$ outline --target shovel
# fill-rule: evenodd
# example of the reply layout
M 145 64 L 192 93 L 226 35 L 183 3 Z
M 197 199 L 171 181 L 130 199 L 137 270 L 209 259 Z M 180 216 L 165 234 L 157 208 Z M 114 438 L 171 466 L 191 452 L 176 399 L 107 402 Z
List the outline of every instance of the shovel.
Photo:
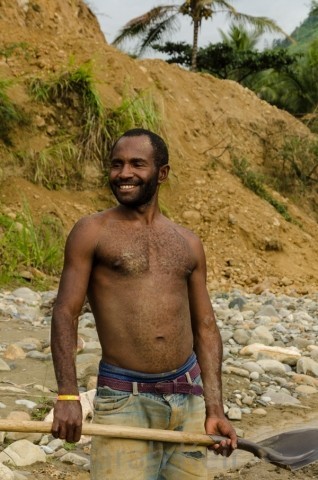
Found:
M 254 443 L 248 440 L 238 438 L 238 449 L 247 451 L 259 458 L 283 468 L 295 470 L 312 463 L 318 460 L 318 428 L 310 428 L 291 431 L 275 435 L 258 443 Z M 172 431 L 112 425 L 105 425 L 84 423 L 82 429 L 82 434 L 92 436 L 103 436 L 115 438 L 136 439 L 150 441 L 156 441 L 174 443 L 194 444 L 208 446 L 218 443 L 226 438 L 221 436 L 189 433 L 191 432 Z M 52 426 L 51 422 L 31 421 L 24 421 L 18 422 L 0 419 L 0 431 L 10 432 L 45 433 L 50 433 Z

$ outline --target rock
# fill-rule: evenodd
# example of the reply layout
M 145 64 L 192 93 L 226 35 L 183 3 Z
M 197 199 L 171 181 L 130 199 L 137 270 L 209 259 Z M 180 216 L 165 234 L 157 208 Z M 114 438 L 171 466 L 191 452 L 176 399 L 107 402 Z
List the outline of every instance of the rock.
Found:
M 93 314 L 89 312 L 86 312 L 86 313 L 79 317 L 79 325 L 80 329 L 88 327 L 93 328 L 95 327 L 95 320 Z
M 221 335 L 222 341 L 223 343 L 227 343 L 232 337 L 233 336 L 233 332 L 230 330 L 221 330 Z
M 201 215 L 199 211 L 194 210 L 183 211 L 182 218 L 188 223 L 195 224 L 199 224 L 201 221 Z
M 240 408 L 236 407 L 231 407 L 228 412 L 227 415 L 230 420 L 241 420 L 242 417 L 242 413 Z
M 318 388 L 318 379 L 313 377 L 309 375 L 301 374 L 294 374 L 292 377 L 293 382 L 297 383 L 298 384 L 308 385 L 313 387 Z
M 240 345 L 247 345 L 251 337 L 249 332 L 245 329 L 239 328 L 234 331 L 233 338 L 237 344 L 238 343 Z
M 267 415 L 267 411 L 265 409 L 261 408 L 257 408 L 253 410 L 252 413 L 259 416 L 265 416 Z
M 51 353 L 45 353 L 34 350 L 29 352 L 25 355 L 29 358 L 38 359 L 36 360 L 45 361 L 53 359 Z
M 49 442 L 47 446 L 52 450 L 52 452 L 56 451 L 64 445 L 64 440 L 60 439 L 53 439 L 53 440 Z
M 26 356 L 26 355 L 23 349 L 19 346 L 15 344 L 12 344 L 8 346 L 3 355 L 4 358 L 8 360 L 24 359 Z
M 265 359 L 263 360 L 258 360 L 257 362 L 265 372 L 265 373 L 269 373 L 273 375 L 281 375 L 286 374 L 286 370 L 284 366 L 281 362 L 275 360 Z
M 250 373 L 250 379 L 253 381 L 258 381 L 260 377 L 260 376 L 259 372 L 255 371 L 254 371 Z
M 263 397 L 269 397 L 271 401 L 272 402 L 278 405 L 299 405 L 301 402 L 297 399 L 288 393 L 284 392 L 277 392 L 270 388 L 265 391 Z
M 246 303 L 246 301 L 241 297 L 237 297 L 230 301 L 229 305 L 228 305 L 230 309 L 236 308 L 242 311 L 243 308 Z
M 24 440 L 19 440 L 13 443 L 0 453 L 0 462 L 6 463 L 20 467 L 20 466 L 24 466 L 31 465 L 37 462 L 46 462 L 46 456 L 40 447 L 35 445 L 28 440 L 22 439 Z
M 82 380 L 89 376 L 95 375 L 97 374 L 98 366 L 100 359 L 100 358 L 93 354 L 86 353 L 88 354 L 83 354 L 77 355 L 76 361 L 77 375 L 78 380 Z
M 257 313 L 257 316 L 272 317 L 279 318 L 279 316 L 276 310 L 272 305 L 268 304 L 264 305 L 263 305 Z
M 306 357 L 303 357 L 299 359 L 297 363 L 296 368 L 297 373 L 304 374 L 308 375 L 307 374 L 311 375 L 315 377 L 318 377 L 318 362 L 316 362 L 310 358 Z
M 67 463 L 70 463 L 75 465 L 82 466 L 88 463 L 88 459 L 84 457 L 74 453 L 70 452 L 68 452 L 60 458 L 60 461 Z
M 250 373 L 249 372 L 249 371 L 242 368 L 237 367 L 230 365 L 225 365 L 223 368 L 223 373 L 234 374 L 242 377 L 249 378 Z
M 10 371 L 10 367 L 9 366 L 4 360 L 0 358 L 0 371 Z
M 15 403 L 18 405 L 23 405 L 27 407 L 28 409 L 32 409 L 35 408 L 37 404 L 36 403 L 26 399 L 20 399 L 15 401 Z
M 14 343 L 17 345 L 21 347 L 24 351 L 39 350 L 39 352 L 42 348 L 41 341 L 38 339 L 33 337 L 29 337 Z
M 309 385 L 300 385 L 296 387 L 295 390 L 298 393 L 304 395 L 316 394 L 318 392 L 317 388 L 313 387 Z
M 9 469 L 8 467 L 1 463 L 0 464 L 0 476 L 1 480 L 15 480 L 15 476 L 14 472 Z
M 272 334 L 265 326 L 261 325 L 257 327 L 256 327 L 254 331 L 253 331 L 249 341 L 250 344 L 256 343 L 260 343 L 264 345 L 272 345 L 274 342 L 274 338 Z
M 40 304 L 41 300 L 41 296 L 39 293 L 35 292 L 30 289 L 26 287 L 22 287 L 13 291 L 12 294 L 15 298 L 16 297 L 24 302 L 29 304 L 32 305 L 36 304 Z
M 245 362 L 245 361 L 242 363 L 242 367 L 250 372 L 256 372 L 260 374 L 266 373 L 264 371 L 264 370 L 257 362 L 249 361 Z
M 296 365 L 297 361 L 301 358 L 301 354 L 297 349 L 293 347 L 287 348 L 272 346 L 265 345 L 258 343 L 248 345 L 239 351 L 241 355 L 252 355 L 255 359 L 262 358 L 267 358 L 291 365 Z

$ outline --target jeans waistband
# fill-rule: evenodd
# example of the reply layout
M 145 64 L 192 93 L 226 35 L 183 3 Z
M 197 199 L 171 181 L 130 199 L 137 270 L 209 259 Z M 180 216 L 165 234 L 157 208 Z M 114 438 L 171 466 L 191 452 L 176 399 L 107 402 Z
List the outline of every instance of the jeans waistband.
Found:
M 200 375 L 200 368 L 197 362 L 197 363 L 184 374 L 172 380 L 165 380 L 150 382 L 142 382 L 121 380 L 100 375 L 98 377 L 98 388 L 106 387 L 110 387 L 111 389 L 129 392 L 133 393 L 133 395 L 137 395 L 141 393 L 170 394 L 182 394 L 203 395 L 203 389 L 201 385 L 192 382 Z
M 152 374 L 126 369 L 106 363 L 101 360 L 99 364 L 99 375 L 105 377 L 121 380 L 133 382 L 141 382 L 145 383 L 150 382 L 156 382 L 173 380 L 180 376 L 185 374 L 188 371 L 197 363 L 197 359 L 194 351 L 187 360 L 182 366 L 175 370 L 158 374 Z

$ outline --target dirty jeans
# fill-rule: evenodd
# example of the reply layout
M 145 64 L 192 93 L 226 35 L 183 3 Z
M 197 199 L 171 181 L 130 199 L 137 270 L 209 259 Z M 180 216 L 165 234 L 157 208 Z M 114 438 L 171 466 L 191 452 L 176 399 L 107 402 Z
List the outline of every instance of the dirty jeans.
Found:
M 202 446 L 177 444 L 129 439 L 118 439 L 102 437 L 93 437 L 91 455 L 91 480 L 207 480 L 206 448 Z M 102 424 L 185 431 L 197 433 L 205 433 L 204 425 L 205 419 L 205 405 L 203 396 L 180 394 L 163 394 L 141 393 L 134 395 L 128 392 L 114 390 L 108 387 L 99 387 L 94 401 L 95 407 L 94 423 Z M 193 383 L 201 383 L 201 378 L 197 377 Z

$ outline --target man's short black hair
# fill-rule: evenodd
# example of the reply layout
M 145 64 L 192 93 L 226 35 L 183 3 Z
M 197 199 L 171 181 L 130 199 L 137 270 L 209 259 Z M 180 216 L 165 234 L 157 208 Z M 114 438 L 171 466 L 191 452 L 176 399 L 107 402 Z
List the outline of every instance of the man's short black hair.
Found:
M 159 168 L 169 163 L 169 155 L 167 146 L 164 140 L 160 136 L 153 132 L 149 130 L 141 128 L 135 128 L 127 131 L 120 137 L 116 141 L 111 150 L 111 155 L 120 138 L 127 137 L 141 136 L 144 135 L 148 137 L 150 141 L 154 151 L 154 157 L 157 168 Z

